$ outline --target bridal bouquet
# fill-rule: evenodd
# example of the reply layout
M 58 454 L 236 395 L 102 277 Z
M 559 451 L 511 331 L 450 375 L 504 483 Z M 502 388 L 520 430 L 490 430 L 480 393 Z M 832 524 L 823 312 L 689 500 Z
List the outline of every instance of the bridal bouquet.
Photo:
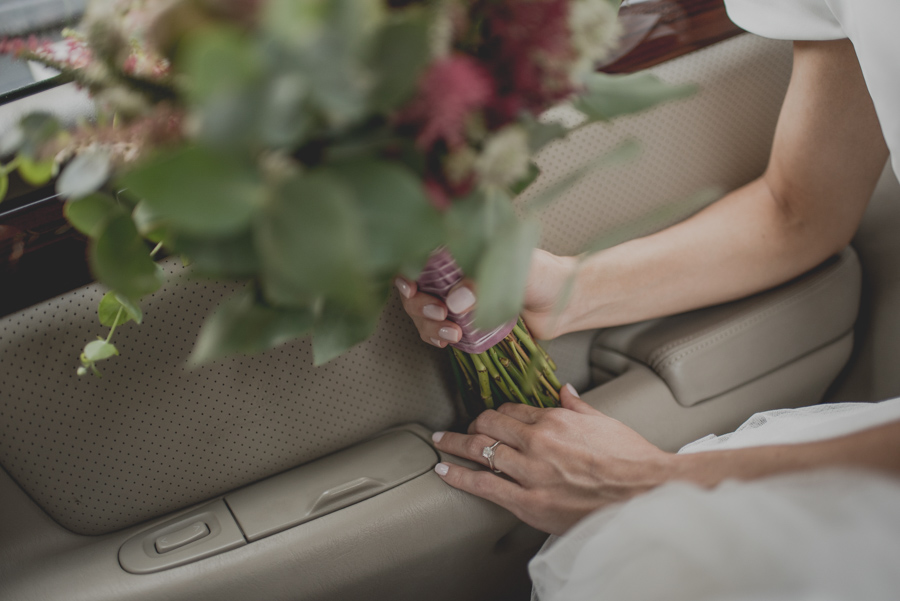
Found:
M 200 362 L 225 354 L 262 351 L 299 336 L 311 336 L 316 364 L 325 363 L 371 335 L 396 275 L 434 283 L 449 273 L 471 275 L 478 285 L 479 307 L 466 336 L 487 345 L 453 350 L 461 384 L 489 405 L 497 396 L 541 405 L 553 404 L 558 387 L 551 360 L 535 344 L 522 321 L 517 322 L 531 252 L 539 236 L 533 213 L 563 188 L 556 185 L 529 207 L 514 207 L 514 198 L 540 174 L 530 157 L 544 145 L 569 133 L 562 125 L 540 121 L 541 112 L 568 100 L 594 123 L 691 93 L 691 86 L 670 86 L 647 74 L 616 76 L 595 73 L 592 66 L 617 44 L 617 0 L 93 0 L 79 28 L 66 32 L 65 43 L 52 45 L 35 40 L 2 40 L 0 51 L 47 64 L 92 93 L 99 109 L 95 120 L 67 130 L 46 113 L 31 114 L 0 138 L 0 157 L 14 157 L 0 167 L 0 198 L 9 172 L 17 168 L 26 180 L 41 184 L 55 174 L 70 223 L 91 238 L 89 260 L 96 278 L 111 289 L 99 306 L 100 320 L 111 332 L 83 348 L 81 374 L 119 352 L 111 342 L 112 330 L 130 320 L 141 322 L 140 299 L 162 285 L 162 273 L 154 261 L 155 254 L 181 255 L 195 274 L 246 282 L 245 289 L 222 303 L 205 322 L 192 359 Z

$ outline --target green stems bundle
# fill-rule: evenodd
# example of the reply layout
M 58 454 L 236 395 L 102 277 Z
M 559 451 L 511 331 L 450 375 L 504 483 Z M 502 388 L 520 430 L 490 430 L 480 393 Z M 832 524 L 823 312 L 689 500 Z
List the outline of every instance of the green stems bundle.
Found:
M 451 363 L 465 406 L 472 416 L 485 409 L 493 409 L 505 402 L 516 402 L 537 407 L 559 407 L 559 393 L 561 385 L 555 374 L 557 366 L 546 352 L 533 337 L 526 324 L 520 317 L 510 333 L 497 344 L 481 353 L 468 353 L 452 347 Z

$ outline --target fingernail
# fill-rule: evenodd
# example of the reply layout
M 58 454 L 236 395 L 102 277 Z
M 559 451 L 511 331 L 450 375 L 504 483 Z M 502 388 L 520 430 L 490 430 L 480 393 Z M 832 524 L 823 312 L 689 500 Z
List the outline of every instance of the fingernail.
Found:
M 405 298 L 409 299 L 412 294 L 411 288 L 409 284 L 401 278 L 396 278 L 394 282 L 399 291 Z
M 443 348 L 444 342 L 440 340 L 435 338 L 430 339 L 432 343 L 433 344 L 438 347 Z
M 437 305 L 426 305 L 423 309 L 423 313 L 426 318 L 437 321 L 442 321 L 446 318 L 445 310 L 441 307 Z
M 446 476 L 449 470 L 449 465 L 442 463 L 438 463 L 434 469 L 437 474 L 441 476 Z
M 571 384 L 572 383 L 568 383 L 564 386 L 569 392 L 571 394 L 577 398 L 580 398 L 580 396 L 576 390 Z
M 432 439 L 434 443 L 439 443 L 443 437 L 445 433 L 444 431 L 437 431 L 432 434 Z
M 447 305 L 450 310 L 455 313 L 460 313 L 468 309 L 474 305 L 476 300 L 474 293 L 468 288 L 464 287 L 460 287 L 455 290 L 447 297 L 446 302 Z
M 439 331 L 439 337 L 444 340 L 450 342 L 454 343 L 459 341 L 461 335 L 459 331 L 453 328 L 447 327 L 442 327 Z

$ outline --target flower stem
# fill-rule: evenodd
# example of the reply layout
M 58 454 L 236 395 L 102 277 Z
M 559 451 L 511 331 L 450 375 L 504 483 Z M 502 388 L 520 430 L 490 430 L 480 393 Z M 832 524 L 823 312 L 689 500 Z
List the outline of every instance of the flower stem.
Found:
M 476 370 L 481 398 L 486 408 L 493 409 L 494 405 L 490 387 L 490 379 L 487 368 L 478 355 L 473 354 L 468 356 L 470 357 Z

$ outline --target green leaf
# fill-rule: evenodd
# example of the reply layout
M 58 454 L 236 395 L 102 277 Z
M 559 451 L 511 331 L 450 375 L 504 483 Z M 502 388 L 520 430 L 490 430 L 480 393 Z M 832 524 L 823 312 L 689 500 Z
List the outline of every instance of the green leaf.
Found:
M 520 119 L 520 124 L 524 126 L 528 134 L 529 147 L 532 153 L 536 153 L 545 146 L 550 143 L 565 136 L 569 130 L 563 125 L 556 122 L 544 123 L 536 120 L 528 115 Z
M 205 320 L 189 362 L 194 365 L 232 354 L 250 354 L 268 350 L 311 332 L 314 320 L 313 312 L 309 309 L 280 309 L 265 305 L 257 297 L 253 288 L 247 288 L 226 300 Z
M 251 165 L 229 155 L 223 155 L 201 147 L 187 147 L 158 156 L 127 173 L 120 180 L 131 194 L 143 200 L 156 218 L 167 220 L 177 231 L 200 236 L 216 236 L 233 234 L 248 227 L 253 213 L 260 202 L 262 187 Z
M 3 201 L 7 193 L 9 185 L 9 179 L 7 174 L 5 170 L 0 165 L 0 202 Z
M 139 324 L 142 322 L 142 312 L 138 306 L 123 296 L 113 291 L 109 291 L 104 295 L 98 307 L 98 313 L 101 324 L 108 327 L 115 327 L 133 320 Z
M 36 161 L 24 155 L 19 155 L 17 162 L 20 176 L 28 183 L 34 186 L 40 186 L 45 184 L 52 178 L 55 166 L 55 161 L 51 159 L 40 161 Z
M 540 175 L 541 172 L 538 166 L 533 162 L 529 162 L 528 170 L 528 174 L 523 178 L 511 186 L 510 190 L 514 195 L 518 195 L 525 191 Z
M 586 115 L 590 121 L 608 121 L 618 116 L 642 111 L 666 101 L 684 98 L 693 95 L 699 88 L 694 84 L 669 84 L 664 82 L 655 75 L 644 70 L 636 73 L 617 75 L 593 73 L 586 78 L 586 91 L 574 100 L 573 106 Z
M 640 146 L 634 139 L 627 139 L 608 153 L 576 169 L 547 187 L 524 203 L 524 208 L 529 211 L 536 211 L 544 208 L 581 181 L 584 177 L 598 169 L 630 161 L 636 158 L 640 151 Z
M 20 154 L 33 158 L 38 156 L 42 147 L 61 131 L 61 126 L 57 118 L 47 112 L 35 112 L 24 117 L 18 124 L 18 129 L 20 133 L 14 132 L 10 134 L 11 138 L 4 137 L 4 151 L 16 151 Z
M 505 197 L 499 196 L 488 197 L 481 192 L 475 192 L 468 197 L 455 201 L 445 214 L 446 244 L 458 265 L 467 274 L 475 273 L 478 263 L 495 235 L 502 229 L 517 222 L 517 218 L 510 202 Z
M 57 182 L 56 187 L 58 193 L 63 196 L 72 199 L 82 198 L 99 190 L 107 181 L 111 173 L 111 166 L 109 154 L 102 150 L 89 150 L 79 154 L 64 168 Z
M 265 95 L 265 104 L 260 115 L 260 136 L 264 143 L 275 148 L 296 148 L 309 133 L 313 125 L 313 118 L 306 101 L 309 95 L 309 86 L 302 76 L 293 72 L 277 74 L 268 84 L 268 91 Z
M 603 234 L 596 238 L 588 245 L 583 254 L 586 256 L 612 247 L 635 238 L 651 234 L 686 218 L 712 203 L 723 195 L 723 191 L 716 187 L 708 187 L 700 190 L 686 199 L 663 206 L 634 221 L 630 222 Z
M 136 299 L 156 291 L 161 285 L 163 280 L 156 265 L 149 256 L 149 251 L 140 237 L 129 215 L 120 215 L 111 219 L 100 234 L 91 244 L 89 255 L 92 269 L 97 278 L 110 288 L 131 299 Z
M 375 111 L 390 111 L 407 100 L 415 90 L 418 79 L 431 57 L 429 46 L 429 31 L 430 23 L 423 10 L 406 10 L 402 15 L 383 26 L 377 33 L 369 60 L 369 64 L 375 74 L 376 83 L 370 95 L 369 103 Z
M 112 197 L 103 193 L 95 193 L 80 199 L 67 201 L 64 207 L 64 214 L 66 218 L 78 231 L 92 238 L 98 237 L 106 223 L 113 217 L 124 214 L 124 212 Z
M 313 331 L 312 343 L 314 360 L 316 366 L 322 365 L 346 352 L 356 345 L 364 341 L 374 333 L 378 324 L 382 303 L 378 304 L 374 310 L 362 315 L 347 312 L 338 307 L 326 305 L 324 310 L 315 323 Z
M 331 168 L 339 180 L 353 191 L 356 210 L 362 217 L 365 230 L 366 261 L 371 272 L 386 276 L 392 276 L 399 272 L 414 278 L 424 265 L 430 253 L 442 243 L 441 215 L 432 205 L 425 194 L 420 180 L 410 171 L 401 165 L 372 159 L 342 163 Z
M 88 343 L 84 348 L 82 358 L 88 362 L 94 362 L 106 359 L 119 354 L 114 345 L 104 340 L 98 340 Z
M 263 290 L 268 301 L 280 306 L 308 306 L 315 298 L 326 297 L 352 311 L 364 311 L 371 301 L 371 289 L 365 269 L 367 248 L 363 245 L 364 231 L 362 220 L 355 205 L 353 191 L 334 177 L 323 171 L 312 171 L 291 178 L 278 190 L 273 193 L 270 201 L 259 215 L 254 225 L 254 238 L 261 264 Z
M 506 225 L 493 237 L 477 270 L 476 277 L 478 288 L 478 307 L 475 318 L 477 327 L 485 329 L 492 328 L 517 317 L 521 309 L 533 250 L 539 238 L 540 226 L 536 221 L 513 222 Z
M 192 268 L 197 272 L 207 277 L 244 279 L 255 276 L 260 268 L 251 232 L 248 230 L 228 237 L 195 237 L 178 234 L 172 237 L 171 244 L 175 252 L 189 258 Z
M 189 100 L 195 104 L 201 104 L 221 94 L 227 94 L 245 88 L 262 74 L 262 63 L 261 56 L 250 40 L 238 30 L 223 27 L 200 30 L 187 38 L 184 49 L 179 56 L 179 63 L 186 73 L 185 81 Z

